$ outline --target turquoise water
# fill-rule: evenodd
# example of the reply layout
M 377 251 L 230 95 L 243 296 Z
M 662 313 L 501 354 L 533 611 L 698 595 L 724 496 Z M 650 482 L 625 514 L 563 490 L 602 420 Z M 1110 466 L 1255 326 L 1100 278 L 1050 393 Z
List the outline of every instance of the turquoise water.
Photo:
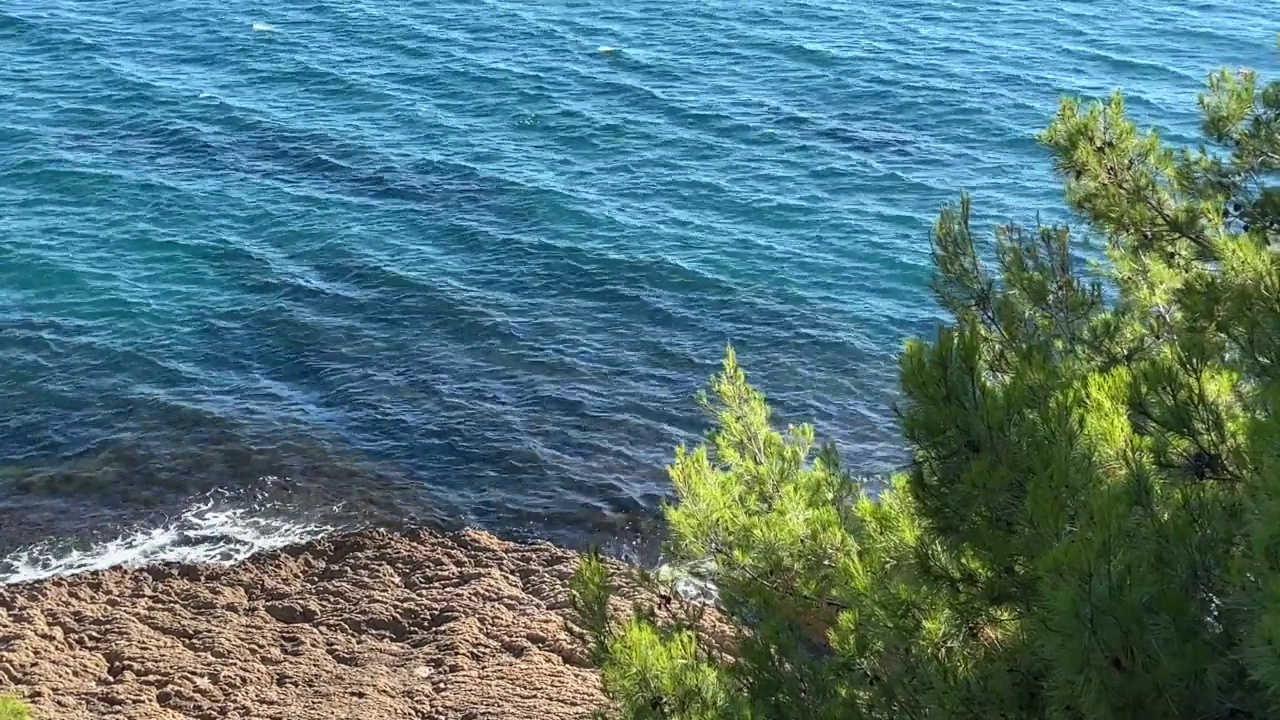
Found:
M 939 315 L 926 294 L 928 229 L 939 205 L 970 189 L 986 223 L 1060 213 L 1059 192 L 1034 137 L 1064 93 L 1097 96 L 1121 87 L 1135 115 L 1181 138 L 1195 133 L 1194 101 L 1206 71 L 1225 63 L 1274 71 L 1275 2 L 758 2 L 490 2 L 9 0 L 0 10 L 0 550 L 51 537 L 106 537 L 130 527 L 161 526 L 197 506 L 284 522 L 469 524 L 560 539 L 641 531 L 666 488 L 663 468 L 675 446 L 704 428 L 692 398 L 730 340 L 786 418 L 815 420 L 859 472 L 880 473 L 904 461 L 893 420 L 896 351 L 907 336 L 930 333 Z

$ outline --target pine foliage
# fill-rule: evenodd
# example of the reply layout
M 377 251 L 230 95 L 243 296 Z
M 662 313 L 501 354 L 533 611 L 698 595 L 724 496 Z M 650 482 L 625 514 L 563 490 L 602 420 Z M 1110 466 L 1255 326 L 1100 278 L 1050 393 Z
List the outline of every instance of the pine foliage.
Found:
M 31 713 L 29 705 L 20 699 L 16 697 L 8 695 L 0 695 L 0 720 L 29 720 Z
M 666 508 L 672 557 L 707 567 L 723 612 L 745 630 L 729 660 L 710 652 L 696 625 L 663 622 L 641 608 L 629 618 L 609 619 L 609 574 L 597 558 L 588 558 L 575 580 L 574 605 L 586 616 L 613 715 L 635 719 L 1123 719 L 1280 717 L 1280 419 L 1280 183 L 1280 82 L 1263 85 L 1252 71 L 1214 73 L 1202 98 L 1203 146 L 1178 149 L 1128 120 L 1121 95 L 1090 105 L 1066 99 L 1040 140 L 1051 151 L 1070 208 L 1105 252 L 1106 262 L 1084 264 L 1066 227 L 998 227 L 993 252 L 971 230 L 969 198 L 943 210 L 932 234 L 935 297 L 952 318 L 932 339 L 909 341 L 901 357 L 901 425 L 914 462 L 875 494 L 841 469 L 834 449 L 817 445 L 810 425 L 778 429 L 763 395 L 748 383 L 731 348 L 702 400 L 716 423 L 705 445 L 679 449 L 670 471 L 677 501 Z

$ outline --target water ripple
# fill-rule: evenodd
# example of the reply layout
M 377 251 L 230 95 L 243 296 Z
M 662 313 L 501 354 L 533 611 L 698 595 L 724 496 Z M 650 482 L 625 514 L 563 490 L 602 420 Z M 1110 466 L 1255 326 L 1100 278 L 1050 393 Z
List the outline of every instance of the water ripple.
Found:
M 1059 212 L 1059 193 L 1034 138 L 1061 94 L 1127 91 L 1133 111 L 1177 139 L 1195 135 L 1194 97 L 1207 70 L 1222 64 L 1276 69 L 1263 7 L 1222 0 L 1172 6 L 1152 2 L 824 1 L 661 3 L 645 0 L 615 8 L 577 1 L 227 3 L 16 0 L 0 10 L 0 553 L 33 541 L 132 534 L 112 549 L 169 558 L 157 539 L 210 535 L 215 554 L 270 545 L 244 523 L 246 507 L 291 530 L 357 523 L 469 523 L 570 541 L 643 531 L 666 490 L 663 469 L 673 447 L 705 429 L 691 399 L 731 340 L 786 419 L 813 419 L 863 473 L 883 472 L 904 460 L 893 420 L 896 351 L 907 336 L 930 333 L 939 313 L 926 296 L 928 231 L 938 207 L 963 187 L 976 193 L 983 224 Z M 204 500 L 213 492 L 236 544 L 207 528 Z M 37 551 L 48 567 L 93 566 L 77 549 L 63 566 Z

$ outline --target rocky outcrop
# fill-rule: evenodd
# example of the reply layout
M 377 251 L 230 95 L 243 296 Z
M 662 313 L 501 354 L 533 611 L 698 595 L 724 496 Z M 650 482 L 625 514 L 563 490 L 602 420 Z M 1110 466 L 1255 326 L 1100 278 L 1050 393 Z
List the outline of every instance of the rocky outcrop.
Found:
M 602 701 L 597 679 L 567 627 L 567 586 L 577 555 L 549 545 L 508 543 L 476 530 L 441 536 L 423 531 L 396 534 L 379 531 L 336 536 L 257 556 L 235 566 L 173 564 L 136 569 L 115 569 L 0 588 L 0 693 L 13 692 L 32 701 L 40 718 L 153 720 L 258 718 L 395 720 L 403 718 L 552 720 L 587 717 Z

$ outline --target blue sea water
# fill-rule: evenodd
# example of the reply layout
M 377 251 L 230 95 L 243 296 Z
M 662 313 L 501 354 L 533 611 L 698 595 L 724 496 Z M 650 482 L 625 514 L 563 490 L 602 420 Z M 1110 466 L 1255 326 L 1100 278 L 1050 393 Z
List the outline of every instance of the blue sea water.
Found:
M 1248 64 L 1274 76 L 1278 2 L 931 0 L 546 1 L 236 0 L 8 0 L 0 5 L 0 551 L 50 539 L 95 540 L 136 530 L 135 550 L 234 539 L 258 542 L 277 529 L 399 523 L 467 524 L 561 540 L 644 532 L 667 488 L 664 467 L 677 443 L 696 439 L 705 425 L 692 399 L 730 341 L 786 419 L 813 420 L 859 473 L 880 474 L 905 460 L 894 421 L 896 355 L 905 337 L 930 334 L 940 315 L 927 294 L 929 227 L 940 205 L 970 190 L 985 224 L 1061 216 L 1060 191 L 1035 137 L 1064 93 L 1097 97 L 1121 88 L 1134 115 L 1179 140 L 1195 137 L 1195 97 L 1211 68 Z

